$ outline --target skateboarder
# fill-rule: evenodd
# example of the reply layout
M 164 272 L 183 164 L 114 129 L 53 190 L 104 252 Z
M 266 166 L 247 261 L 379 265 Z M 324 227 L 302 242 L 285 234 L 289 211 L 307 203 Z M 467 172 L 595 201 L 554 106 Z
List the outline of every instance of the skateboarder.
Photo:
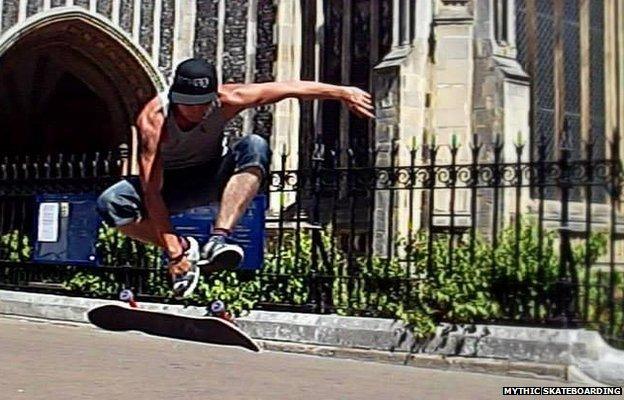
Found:
M 165 249 L 169 257 L 169 272 L 172 277 L 174 294 L 184 297 L 190 295 L 196 286 L 201 266 L 208 266 L 210 270 L 237 267 L 243 258 L 242 248 L 228 241 L 228 237 L 259 189 L 268 172 L 270 155 L 269 144 L 265 138 L 252 133 L 235 142 L 225 143 L 223 129 L 227 122 L 246 109 L 277 102 L 285 98 L 312 99 L 329 99 L 342 101 L 351 111 L 360 116 L 373 118 L 371 96 L 366 92 L 354 87 L 338 86 L 309 81 L 277 82 L 254 84 L 218 84 L 215 67 L 203 59 L 194 58 L 182 62 L 176 69 L 173 82 L 168 92 L 159 94 L 146 104 L 136 120 L 140 141 L 139 161 L 140 175 L 138 180 L 125 179 L 106 189 L 99 197 L 97 203 L 98 212 L 109 226 L 116 227 L 127 236 L 143 242 L 155 244 Z M 175 235 L 169 219 L 170 214 L 220 200 L 219 212 L 208 242 L 200 250 L 196 239 Z

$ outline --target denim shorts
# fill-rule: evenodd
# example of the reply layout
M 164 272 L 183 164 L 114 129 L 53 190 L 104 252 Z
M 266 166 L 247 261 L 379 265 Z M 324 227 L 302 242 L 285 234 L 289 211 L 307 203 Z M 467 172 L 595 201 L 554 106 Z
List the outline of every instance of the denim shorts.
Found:
M 170 214 L 175 214 L 191 208 L 203 206 L 219 201 L 226 184 L 231 176 L 243 170 L 253 167 L 258 167 L 261 171 L 265 181 L 268 172 L 271 153 L 267 140 L 261 136 L 254 134 L 245 136 L 234 144 L 228 147 L 228 151 L 219 159 L 195 166 L 177 169 L 165 169 L 161 194 Z M 141 184 L 138 178 L 126 178 L 107 188 L 97 199 L 97 210 L 104 221 L 110 226 L 119 227 L 145 219 L 147 215 L 143 200 Z

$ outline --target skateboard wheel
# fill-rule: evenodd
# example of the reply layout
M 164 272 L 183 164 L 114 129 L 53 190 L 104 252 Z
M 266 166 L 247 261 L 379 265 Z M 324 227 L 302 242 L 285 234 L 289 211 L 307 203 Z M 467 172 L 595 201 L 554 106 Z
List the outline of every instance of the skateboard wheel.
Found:
M 222 300 L 217 300 L 213 302 L 212 301 L 210 308 L 211 312 L 214 314 L 219 314 L 224 312 L 225 310 L 225 305 Z
M 125 302 L 129 302 L 133 301 L 134 297 L 134 296 L 131 290 L 127 289 L 125 289 L 120 292 L 119 297 L 120 300 Z

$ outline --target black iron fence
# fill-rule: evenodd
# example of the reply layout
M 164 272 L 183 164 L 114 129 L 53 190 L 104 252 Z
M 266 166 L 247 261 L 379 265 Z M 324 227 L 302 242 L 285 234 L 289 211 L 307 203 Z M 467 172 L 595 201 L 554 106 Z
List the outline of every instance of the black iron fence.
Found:
M 265 264 L 261 271 L 244 273 L 224 272 L 204 278 L 195 296 L 186 302 L 201 304 L 220 297 L 236 311 L 254 308 L 401 318 L 425 334 L 440 322 L 488 322 L 563 327 L 586 326 L 600 331 L 612 344 L 624 345 L 624 280 L 621 208 L 622 171 L 619 154 L 620 138 L 616 133 L 605 149 L 596 150 L 594 142 L 585 142 L 581 152 L 571 150 L 564 133 L 555 153 L 548 151 L 547 137 L 534 144 L 492 142 L 483 144 L 476 135 L 469 144 L 461 144 L 453 138 L 448 145 L 439 145 L 431 138 L 423 145 L 406 148 L 396 145 L 386 153 L 373 148 L 363 157 L 350 149 L 327 149 L 318 144 L 307 169 L 288 169 L 288 154 L 276 154 L 268 191 L 267 229 Z M 98 192 L 121 176 L 125 156 L 116 152 L 103 155 L 41 158 L 11 157 L 0 158 L 0 286 L 5 289 L 61 292 L 72 295 L 114 297 L 123 288 L 133 288 L 141 301 L 171 301 L 160 249 L 130 241 L 117 232 L 102 226 L 98 244 L 105 266 L 96 267 L 32 264 L 33 196 L 41 192 Z M 362 159 L 369 159 L 369 166 L 358 165 Z

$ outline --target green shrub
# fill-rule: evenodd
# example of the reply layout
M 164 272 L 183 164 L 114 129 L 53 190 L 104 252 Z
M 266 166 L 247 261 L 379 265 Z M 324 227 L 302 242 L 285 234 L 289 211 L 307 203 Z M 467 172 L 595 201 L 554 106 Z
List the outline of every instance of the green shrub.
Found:
M 27 261 L 31 260 L 32 249 L 29 238 L 27 235 L 21 233 L 17 230 L 13 230 L 13 231 L 0 236 L 0 254 L 4 260 L 16 262 Z
M 295 305 L 302 305 L 309 302 L 309 290 L 308 279 L 312 266 L 312 256 L 313 248 L 311 235 L 305 232 L 298 235 L 292 232 L 284 232 L 281 239 L 277 238 L 271 238 L 267 240 L 265 258 L 261 277 L 259 276 L 262 300 L 274 303 L 283 303 Z
M 115 276 L 113 273 L 101 273 L 89 270 L 90 271 L 80 271 L 64 282 L 65 288 L 71 291 L 80 293 L 89 296 L 107 298 L 114 297 L 123 289 L 122 284 Z
M 399 239 L 396 246 L 399 254 L 406 254 L 402 260 L 395 258 L 388 261 L 374 256 L 370 261 L 364 258 L 358 258 L 356 266 L 350 269 L 362 271 L 351 285 L 344 284 L 334 295 L 334 302 L 348 305 L 338 310 L 343 315 L 361 314 L 360 310 L 367 310 L 365 315 L 400 319 L 413 329 L 417 336 L 423 337 L 431 333 L 439 322 L 449 320 L 460 322 L 469 322 L 490 317 L 497 313 L 497 304 L 492 301 L 489 288 L 490 266 L 487 260 L 487 248 L 480 240 L 474 244 L 475 262 L 471 262 L 470 248 L 467 244 L 455 241 L 451 270 L 450 266 L 449 235 L 434 235 L 432 242 L 432 256 L 430 261 L 428 255 L 428 240 L 425 233 L 417 233 L 410 243 L 405 239 Z M 356 293 L 350 292 L 346 286 L 350 286 Z
M 215 300 L 221 300 L 227 305 L 228 311 L 235 316 L 239 316 L 254 308 L 258 300 L 260 292 L 260 282 L 257 280 L 244 280 L 240 279 L 237 273 L 232 271 L 220 271 L 207 277 L 202 276 L 197 288 L 190 301 L 197 304 L 208 304 Z
M 435 234 L 432 238 L 432 251 L 429 257 L 427 232 L 416 232 L 410 241 L 399 237 L 394 248 L 400 256 L 388 260 L 377 257 L 348 257 L 337 242 L 335 233 L 331 227 L 319 232 L 284 232 L 280 242 L 276 237 L 267 241 L 264 270 L 245 279 L 238 272 L 224 271 L 202 278 L 197 290 L 187 303 L 206 304 L 217 299 L 224 301 L 236 316 L 254 308 L 259 301 L 297 305 L 310 304 L 312 293 L 322 293 L 331 298 L 327 300 L 340 315 L 360 315 L 400 319 L 413 329 L 417 337 L 427 337 L 440 322 L 469 323 L 492 320 L 505 316 L 519 317 L 531 311 L 537 300 L 548 298 L 557 280 L 559 267 L 558 238 L 554 232 L 544 232 L 540 259 L 537 224 L 528 219 L 522 221 L 519 233 L 512 226 L 501 231 L 496 250 L 486 238 L 477 237 L 472 247 L 464 237 Z M 153 246 L 139 244 L 104 226 L 100 232 L 98 250 L 107 265 L 143 266 L 148 278 L 142 293 L 164 297 L 170 296 L 169 284 L 165 278 L 162 251 Z M 80 272 L 66 282 L 68 288 L 102 296 L 113 295 L 122 289 L 120 281 L 114 273 L 96 275 L 92 272 Z M 592 234 L 589 239 L 589 263 L 593 263 L 606 252 L 607 239 L 604 234 Z M 572 247 L 572 262 L 582 284 L 586 245 L 582 243 Z M 312 235 L 319 235 L 324 251 L 314 248 Z M 594 293 L 606 301 L 605 293 Z M 594 314 L 604 314 L 603 310 L 594 310 Z M 540 309 L 543 317 L 548 310 Z M 450 239 L 454 240 L 451 254 Z
M 162 249 L 154 245 L 140 243 L 130 239 L 115 229 L 103 225 L 99 230 L 98 241 L 96 246 L 99 255 L 104 265 L 121 267 L 126 266 L 134 273 L 141 273 L 147 277 L 146 283 L 141 289 L 140 293 L 172 300 L 170 284 L 167 279 Z M 183 300 L 187 303 L 208 305 L 211 301 L 219 299 L 226 303 L 230 312 L 237 316 L 254 307 L 259 291 L 259 283 L 255 281 L 241 281 L 238 277 L 237 273 L 229 271 L 221 271 L 206 278 L 202 276 L 195 292 L 190 298 Z M 124 269 L 120 268 L 116 271 L 102 273 L 98 268 L 87 271 L 80 271 L 66 281 L 64 286 L 69 290 L 81 292 L 88 295 L 102 297 L 116 297 L 123 288 Z
M 154 245 L 150 244 L 144 244 L 131 239 L 123 234 L 119 230 L 106 226 L 104 223 L 98 232 L 98 240 L 96 244 L 96 250 L 103 265 L 125 265 L 135 267 L 158 268 L 164 267 L 163 250 Z

